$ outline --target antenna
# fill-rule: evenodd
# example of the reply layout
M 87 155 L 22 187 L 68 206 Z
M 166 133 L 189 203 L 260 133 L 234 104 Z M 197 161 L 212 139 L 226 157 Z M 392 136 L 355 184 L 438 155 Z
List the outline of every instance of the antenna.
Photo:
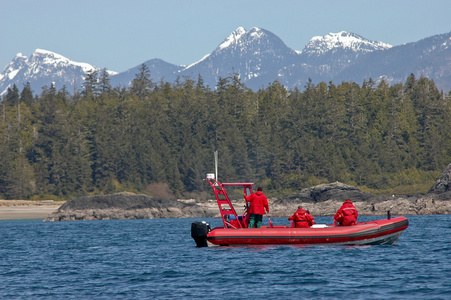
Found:
M 217 181 L 218 179 L 218 150 L 216 150 L 214 154 L 215 162 L 215 177 Z
M 75 98 L 77 86 L 76 76 L 74 74 L 74 95 L 73 93 L 74 98 Z

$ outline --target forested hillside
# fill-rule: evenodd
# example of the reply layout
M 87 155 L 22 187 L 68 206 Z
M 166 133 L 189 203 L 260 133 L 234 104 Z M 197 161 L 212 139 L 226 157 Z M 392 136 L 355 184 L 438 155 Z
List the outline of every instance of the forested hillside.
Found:
M 449 94 L 440 93 L 433 82 L 425 78 L 408 77 L 404 83 L 390 86 L 384 81 L 376 85 L 372 80 L 361 85 L 351 82 L 344 82 L 340 84 L 307 82 L 304 90 L 287 90 L 277 81 L 256 92 L 247 89 L 236 75 L 220 79 L 215 89 L 204 86 L 201 76 L 197 81 L 182 78 L 173 84 L 151 82 L 148 67 L 142 65 L 130 88 L 111 87 L 107 72 L 91 72 L 85 80 L 83 91 L 72 96 L 64 89 L 58 91 L 52 86 L 43 88 L 39 96 L 34 96 L 29 86 L 9 89 L 3 99 L 0 123 L 0 198 L 23 199 L 54 196 L 67 199 L 81 195 L 116 192 L 125 190 L 144 192 L 149 184 L 166 183 L 177 196 L 196 194 L 209 188 L 202 180 L 207 172 L 214 172 L 213 151 L 219 150 L 219 180 L 227 182 L 250 181 L 263 186 L 269 194 L 287 193 L 324 182 L 338 181 L 373 191 L 394 192 L 426 192 L 451 160 L 451 100 Z

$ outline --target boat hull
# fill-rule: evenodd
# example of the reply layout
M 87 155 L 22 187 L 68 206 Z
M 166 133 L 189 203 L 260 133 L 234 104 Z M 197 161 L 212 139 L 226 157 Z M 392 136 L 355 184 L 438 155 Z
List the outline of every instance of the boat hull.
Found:
M 283 226 L 256 228 L 238 228 L 240 229 L 218 227 L 211 230 L 207 235 L 207 240 L 209 244 L 226 246 L 241 245 L 318 245 L 326 244 L 341 245 L 375 245 L 392 244 L 396 242 L 402 233 L 408 226 L 408 221 L 404 216 L 395 218 L 358 223 L 352 226 L 336 226 L 332 225 L 321 228 L 295 228 Z

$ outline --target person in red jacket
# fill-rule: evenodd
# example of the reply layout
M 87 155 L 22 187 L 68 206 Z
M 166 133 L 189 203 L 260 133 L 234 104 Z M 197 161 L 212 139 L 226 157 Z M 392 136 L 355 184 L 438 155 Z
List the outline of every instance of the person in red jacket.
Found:
M 357 221 L 358 215 L 358 214 L 357 210 L 353 204 L 350 199 L 346 199 L 342 206 L 340 208 L 337 212 L 334 217 L 334 223 L 339 223 L 339 225 L 346 226 L 355 225 Z
M 249 210 L 250 216 L 248 228 L 253 228 L 255 223 L 257 228 L 260 228 L 262 224 L 262 219 L 265 212 L 269 213 L 269 208 L 267 198 L 263 193 L 261 187 L 258 187 L 257 192 L 252 194 L 249 196 L 244 195 L 246 202 L 250 202 L 250 208 Z
M 294 227 L 308 228 L 314 224 L 314 217 L 313 217 L 305 210 L 299 204 L 297 211 L 290 217 L 287 219 L 294 222 Z

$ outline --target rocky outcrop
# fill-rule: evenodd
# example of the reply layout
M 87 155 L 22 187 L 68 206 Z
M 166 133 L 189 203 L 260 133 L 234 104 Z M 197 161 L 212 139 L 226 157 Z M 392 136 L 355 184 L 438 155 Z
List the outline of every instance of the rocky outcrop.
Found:
M 430 194 L 438 194 L 451 193 L 451 162 L 445 169 L 441 175 L 441 176 L 435 183 L 431 188 L 429 191 Z
M 269 199 L 270 205 L 270 217 L 287 217 L 292 215 L 300 204 L 314 216 L 333 216 L 345 199 L 351 199 L 356 207 L 360 215 L 386 215 L 388 210 L 393 215 L 418 215 L 451 214 L 451 164 L 450 163 L 427 195 L 376 196 L 349 185 L 338 182 L 318 185 L 278 199 Z M 199 203 L 166 198 L 152 197 L 130 193 L 120 193 L 116 194 L 80 197 L 66 202 L 55 212 L 44 221 L 84 220 L 136 219 L 202 217 L 220 217 L 216 201 L 211 200 L 206 202 Z M 238 214 L 243 214 L 244 199 L 233 201 Z
M 323 184 L 301 190 L 299 193 L 289 195 L 276 200 L 272 204 L 271 215 L 283 217 L 289 216 L 296 210 L 298 205 L 302 205 L 304 209 L 308 209 L 313 216 L 323 216 L 334 215 L 345 199 L 351 199 L 358 210 L 360 215 L 385 215 L 389 210 L 391 214 L 404 215 L 419 215 L 442 214 L 451 214 L 451 164 L 449 164 L 441 176 L 427 194 L 393 196 L 376 196 L 362 191 L 357 188 L 338 182 L 327 184 Z
M 68 201 L 64 204 L 55 212 L 43 221 L 89 220 L 133 219 L 173 218 L 192 217 L 196 217 L 200 215 L 207 217 L 215 215 L 211 211 L 195 203 L 185 203 L 174 199 L 158 198 L 145 195 L 139 195 L 131 193 L 116 193 L 118 194 L 107 195 L 85 196 Z
M 342 202 L 347 199 L 352 199 L 355 201 L 365 201 L 373 197 L 374 197 L 371 193 L 364 192 L 359 189 L 355 187 L 338 182 L 334 182 L 336 183 L 322 184 L 301 190 L 299 193 L 295 194 L 289 195 L 276 202 L 284 203 L 303 202 L 314 202 L 312 203 L 324 202 L 333 199 Z
M 392 215 L 421 215 L 444 214 L 451 214 L 451 199 L 445 200 L 436 199 L 434 195 L 426 195 L 419 197 L 413 196 L 409 197 L 405 196 L 396 196 L 383 200 L 377 197 L 368 199 L 367 201 L 353 201 L 360 215 L 365 215 L 369 216 L 376 215 L 386 215 L 389 210 Z M 314 216 L 333 216 L 340 207 L 343 202 L 334 199 L 330 199 L 322 202 L 304 202 L 300 201 L 295 203 L 286 203 L 279 201 L 274 201 L 270 207 L 271 211 L 270 216 L 279 217 L 287 217 L 292 215 L 296 210 L 298 205 L 302 205 L 302 207 L 310 212 Z

